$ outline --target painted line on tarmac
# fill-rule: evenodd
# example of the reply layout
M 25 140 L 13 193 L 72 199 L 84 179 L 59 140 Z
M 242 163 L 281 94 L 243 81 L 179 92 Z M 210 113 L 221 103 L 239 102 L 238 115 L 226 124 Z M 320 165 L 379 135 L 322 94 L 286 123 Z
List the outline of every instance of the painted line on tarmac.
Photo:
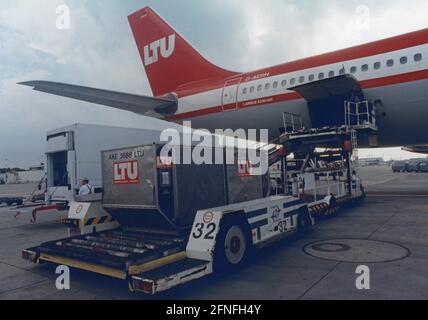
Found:
M 368 182 L 365 184 L 371 186 L 383 184 L 397 179 L 395 176 L 394 178 L 392 178 L 376 182 Z

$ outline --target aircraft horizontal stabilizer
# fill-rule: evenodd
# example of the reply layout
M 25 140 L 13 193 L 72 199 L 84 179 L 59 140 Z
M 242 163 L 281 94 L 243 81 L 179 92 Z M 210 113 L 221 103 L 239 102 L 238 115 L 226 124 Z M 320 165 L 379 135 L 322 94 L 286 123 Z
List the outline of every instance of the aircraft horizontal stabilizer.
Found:
M 97 104 L 111 107 L 122 110 L 133 112 L 138 114 L 157 118 L 161 118 L 171 116 L 175 114 L 177 110 L 177 98 L 172 96 L 165 98 L 159 98 L 112 91 L 93 88 L 67 84 L 47 81 L 27 81 L 18 84 L 33 87 L 33 90 L 39 91 L 70 98 Z

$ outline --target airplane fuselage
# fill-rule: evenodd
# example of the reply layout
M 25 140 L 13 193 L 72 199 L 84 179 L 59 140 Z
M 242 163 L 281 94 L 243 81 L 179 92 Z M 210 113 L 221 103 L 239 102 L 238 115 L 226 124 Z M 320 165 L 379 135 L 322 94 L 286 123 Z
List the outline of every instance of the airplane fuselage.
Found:
M 345 125 L 345 110 L 344 101 L 348 99 L 351 92 L 357 90 L 363 100 L 371 101 L 371 115 L 376 112 L 376 121 L 377 131 L 363 134 L 363 145 L 384 147 L 428 144 L 428 28 L 402 35 L 246 73 L 233 72 L 212 64 L 201 55 L 176 31 L 151 8 L 147 7 L 132 13 L 128 18 L 154 97 L 132 94 L 46 81 L 32 81 L 21 83 L 32 87 L 36 90 L 93 103 L 176 122 L 191 120 L 193 128 L 216 129 L 268 129 L 271 138 L 277 137 L 284 128 L 283 113 L 288 112 L 301 116 L 305 128 Z
M 428 43 L 419 44 L 413 39 L 404 39 L 402 46 L 400 43 L 379 42 L 377 48 L 371 48 L 366 45 L 299 61 L 250 73 L 237 75 L 222 81 L 200 84 L 183 88 L 179 95 L 179 105 L 177 114 L 170 121 L 192 120 L 192 126 L 212 130 L 220 128 L 268 129 L 272 136 L 279 134 L 279 129 L 283 127 L 282 112 L 289 112 L 301 115 L 306 126 L 311 127 L 314 119 L 311 119 L 307 101 L 294 91 L 288 88 L 344 74 L 352 74 L 358 81 L 367 100 L 380 101 L 382 106 L 378 109 L 379 145 L 385 147 L 428 143 Z M 416 36 L 428 36 L 428 29 Z M 397 50 L 389 50 L 395 46 Z M 324 64 L 325 60 L 332 62 Z M 347 58 L 354 55 L 353 59 Z

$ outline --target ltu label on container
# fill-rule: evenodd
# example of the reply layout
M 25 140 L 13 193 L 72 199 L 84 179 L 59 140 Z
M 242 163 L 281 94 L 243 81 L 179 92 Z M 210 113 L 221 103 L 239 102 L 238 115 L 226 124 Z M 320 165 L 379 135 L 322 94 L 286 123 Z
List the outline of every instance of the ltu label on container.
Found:
M 113 164 L 113 171 L 114 169 L 113 178 L 113 184 L 139 184 L 140 180 L 138 164 L 138 160 L 131 160 L 133 161 L 122 162 Z

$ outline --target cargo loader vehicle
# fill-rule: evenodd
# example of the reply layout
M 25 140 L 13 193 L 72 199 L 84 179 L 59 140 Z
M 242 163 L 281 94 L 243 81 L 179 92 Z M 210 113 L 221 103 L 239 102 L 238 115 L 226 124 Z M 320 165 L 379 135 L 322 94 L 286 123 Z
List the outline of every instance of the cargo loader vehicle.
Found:
M 226 164 L 181 164 L 161 161 L 161 144 L 144 145 L 102 152 L 102 171 L 103 189 L 102 208 L 108 215 L 99 213 L 90 202 L 72 202 L 69 213 L 70 237 L 45 243 L 39 246 L 23 250 L 22 257 L 35 263 L 54 263 L 98 273 L 127 281 L 130 291 L 155 294 L 214 273 L 232 271 L 245 263 L 255 250 L 267 248 L 270 243 L 295 235 L 304 235 L 309 226 L 314 226 L 316 216 L 335 212 L 344 204 L 360 201 L 364 196 L 353 153 L 353 131 L 348 128 L 327 128 L 316 130 L 306 130 L 302 128 L 282 135 L 275 146 L 259 146 L 267 150 L 270 165 L 279 165 L 280 173 L 277 179 L 279 194 L 273 194 L 268 173 L 263 175 L 253 175 L 242 163 Z M 118 226 L 105 225 L 114 221 Z

